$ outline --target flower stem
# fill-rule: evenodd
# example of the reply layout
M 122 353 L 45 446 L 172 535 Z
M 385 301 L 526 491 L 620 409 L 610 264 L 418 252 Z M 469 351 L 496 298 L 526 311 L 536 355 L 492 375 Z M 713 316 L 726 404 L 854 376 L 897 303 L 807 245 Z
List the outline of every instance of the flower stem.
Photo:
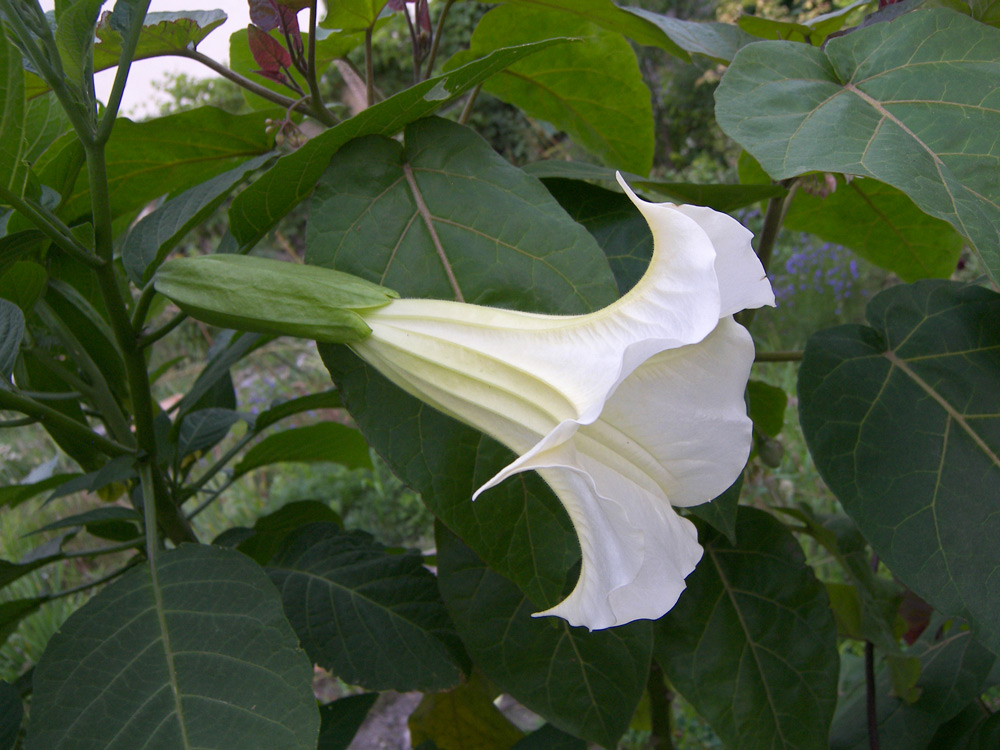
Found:
M 373 58 L 372 36 L 373 32 L 373 26 L 369 26 L 365 31 L 365 72 L 366 98 L 367 106 L 372 106 L 375 100 L 374 85 Z
M 783 362 L 797 362 L 803 359 L 804 352 L 799 350 L 790 350 L 788 351 L 781 351 L 759 352 L 755 354 L 754 363 Z
M 784 194 L 770 199 L 766 209 L 756 251 L 766 275 L 768 270 L 774 247 L 782 225 L 784 218 L 795 192 L 796 177 L 781 181 L 777 184 L 787 189 Z M 755 310 L 751 309 L 737 313 L 736 322 L 748 327 L 754 316 Z
M 475 86 L 470 92 L 460 115 L 458 122 L 463 125 L 466 124 L 471 115 L 473 106 L 482 88 L 482 83 Z
M 673 696 L 666 682 L 664 673 L 655 660 L 651 664 L 647 682 L 647 688 L 652 729 L 650 740 L 650 747 L 656 750 L 673 750 L 673 729 L 672 702 Z
M 445 4 L 440 13 L 438 19 L 434 32 L 431 49 L 430 50 L 424 75 L 425 80 L 431 77 L 439 46 L 446 17 L 455 0 L 446 0 Z

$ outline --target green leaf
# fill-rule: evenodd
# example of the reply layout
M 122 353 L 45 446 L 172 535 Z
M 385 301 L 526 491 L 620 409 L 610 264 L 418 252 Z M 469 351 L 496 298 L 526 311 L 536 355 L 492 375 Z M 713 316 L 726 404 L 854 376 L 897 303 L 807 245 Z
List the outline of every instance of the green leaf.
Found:
M 806 565 L 798 544 L 783 526 L 761 510 L 741 506 L 737 519 L 737 547 L 702 526 L 698 533 L 706 554 L 687 580 L 688 587 L 673 610 L 657 622 L 654 654 L 674 688 L 688 700 L 729 747 L 827 748 L 827 735 L 837 698 L 838 658 L 835 626 L 824 589 Z
M 107 461 L 98 469 L 83 475 L 78 475 L 63 483 L 47 498 L 46 503 L 71 494 L 84 491 L 95 492 L 115 482 L 123 482 L 136 476 L 134 465 L 134 457 L 127 455 L 123 455 Z
M 673 47 L 683 50 L 685 54 L 678 56 L 689 60 L 689 54 L 699 54 L 721 63 L 729 63 L 740 48 L 758 40 L 732 24 L 717 22 L 704 22 L 688 21 L 638 8 L 630 8 L 629 12 L 655 25 L 669 41 Z M 659 44 L 664 48 L 676 54 L 670 46 Z
M 776 437 L 781 431 L 784 425 L 784 418 L 788 397 L 782 389 L 758 380 L 749 380 L 747 387 L 747 393 L 749 404 L 749 414 L 757 430 L 770 437 Z
M 172 52 L 195 48 L 208 34 L 226 21 L 227 15 L 224 11 L 216 9 L 147 13 L 143 22 L 134 56 L 133 61 L 156 57 Z M 95 31 L 98 41 L 94 47 L 94 72 L 119 65 L 121 53 L 121 35 L 114 27 L 111 15 L 104 15 Z
M 1000 550 L 994 542 L 1000 533 L 1000 516 L 996 513 L 997 489 L 1000 484 L 1000 392 L 996 387 L 1000 333 L 994 322 L 1000 317 L 1000 295 L 978 287 L 940 281 L 925 281 L 888 289 L 869 302 L 867 317 L 872 327 L 844 326 L 817 333 L 809 340 L 799 375 L 800 421 L 817 468 L 884 563 L 907 586 L 940 611 L 968 619 L 987 646 L 1000 653 L 1000 602 L 992 576 L 1000 564 Z
M 36 534 L 61 528 L 84 527 L 96 523 L 105 522 L 111 520 L 122 520 L 138 522 L 142 522 L 142 516 L 134 509 L 116 505 L 94 508 L 94 509 L 62 518 L 33 531 L 29 534 Z
M 851 14 L 870 4 L 871 0 L 859 0 L 847 6 L 800 22 L 774 20 L 755 15 L 741 15 L 737 21 L 738 27 L 757 37 L 775 40 L 781 39 L 807 43 L 817 46 L 821 46 L 831 34 L 842 29 Z
M 75 0 L 61 13 L 57 13 L 56 28 L 54 34 L 55 41 L 62 64 L 62 70 L 67 82 L 76 89 L 84 90 L 86 71 L 93 72 L 91 61 L 96 26 L 100 9 L 106 0 Z
M 436 526 L 439 573 L 439 586 L 456 628 L 476 666 L 502 690 L 567 733 L 613 748 L 626 728 L 645 687 L 652 641 L 650 623 L 638 622 L 621 627 L 592 632 L 571 626 L 557 617 L 531 618 L 536 608 L 514 584 L 485 565 L 479 557 L 439 522 Z
M 352 142 L 335 154 L 316 189 L 306 236 L 307 262 L 336 268 L 397 289 L 412 297 L 459 298 L 469 302 L 506 307 L 556 305 L 559 312 L 578 310 L 596 297 L 605 305 L 616 297 L 608 265 L 588 232 L 571 220 L 539 183 L 502 159 L 473 131 L 444 119 L 428 118 L 406 126 L 404 146 L 391 139 L 374 136 Z
M 10 684 L 4 681 L 0 681 L 0 750 L 13 750 L 16 742 L 23 715 L 23 708 L 18 691 Z
M 356 429 L 333 422 L 325 422 L 291 429 L 268 436 L 248 450 L 234 468 L 234 476 L 239 476 L 262 466 L 282 462 L 335 462 L 350 468 L 371 467 L 368 445 Z
M 6 299 L 0 298 L 0 374 L 9 387 L 15 363 L 18 357 L 21 343 L 26 329 L 24 316 L 20 308 L 12 302 Z
M 939 617 L 910 650 L 909 654 L 919 660 L 919 678 L 916 683 L 919 698 L 910 705 L 893 694 L 889 669 L 884 666 L 877 675 L 875 700 L 880 740 L 882 747 L 938 750 L 939 746 L 930 744 L 938 728 L 955 716 L 984 689 L 986 678 L 996 658 L 973 638 L 971 633 L 954 621 L 943 634 Z M 861 679 L 841 700 L 834 723 L 829 747 L 833 750 L 866 750 L 869 746 L 865 705 L 866 699 L 865 683 Z
M 533 117 L 545 120 L 571 136 L 574 141 L 610 165 L 646 176 L 652 165 L 654 138 L 650 93 L 643 80 L 633 51 L 628 42 L 618 33 L 605 30 L 579 17 L 556 10 L 529 9 L 507 4 L 491 10 L 479 21 L 472 36 L 470 49 L 457 53 L 445 66 L 446 70 L 513 43 L 525 43 L 569 36 L 582 41 L 540 52 L 507 68 L 484 83 L 484 89 Z
M 195 381 L 178 404 L 177 413 L 182 415 L 199 406 L 199 401 L 221 380 L 228 377 L 231 366 L 248 354 L 266 343 L 269 339 L 259 334 L 251 333 L 237 333 L 230 331 L 217 337 L 207 356 L 207 362 Z
M 403 165 L 409 172 L 440 238 L 455 281 L 467 302 L 562 314 L 585 312 L 607 304 L 617 295 L 604 255 L 584 229 L 570 219 L 539 183 L 503 161 L 477 136 L 460 126 L 438 120 L 423 120 L 409 127 L 405 149 L 386 139 L 368 139 L 351 144 L 335 157 L 316 195 L 307 232 L 307 259 L 320 265 L 336 261 L 337 266 L 372 279 L 384 279 L 406 296 L 455 297 L 437 250 L 429 239 Z M 497 570 L 521 585 L 538 607 L 555 606 L 563 591 L 568 571 L 579 557 L 579 548 L 564 510 L 539 476 L 527 474 L 492 489 L 473 505 L 471 494 L 514 458 L 506 448 L 426 407 L 390 384 L 344 348 L 320 347 L 324 361 L 341 390 L 342 398 L 373 447 L 388 460 L 394 471 L 422 494 L 431 509 Z M 339 192 L 347 184 L 354 185 L 350 195 Z M 446 163 L 447 179 L 438 171 Z
M 63 559 L 62 548 L 66 541 L 70 539 L 76 534 L 76 530 L 71 530 L 62 533 L 29 551 L 18 564 L 4 560 L 0 560 L 0 589 L 6 586 L 34 570 L 51 562 Z
M 211 107 L 200 108 L 136 123 L 123 117 L 117 120 L 106 150 L 109 198 L 113 218 L 139 209 L 164 194 L 173 195 L 235 167 L 247 159 L 270 152 L 273 138 L 265 132 L 266 119 L 274 114 L 264 112 L 236 115 Z M 86 173 L 77 178 L 70 194 L 66 196 L 57 213 L 70 221 L 89 213 L 90 199 Z
M 320 706 L 321 726 L 317 750 L 348 750 L 350 744 L 367 715 L 379 696 L 379 693 L 362 693 L 341 698 L 328 704 Z
M 207 747 L 238 750 L 257 746 L 283 750 L 315 750 L 320 722 L 311 689 L 312 670 L 283 614 L 277 594 L 261 568 L 237 552 L 204 545 L 192 545 L 158 553 L 154 569 L 143 565 L 104 589 L 70 617 L 50 641 L 33 674 L 32 718 L 26 744 L 27 750 L 132 750 L 143 745 L 170 748 Z
M 276 402 L 268 409 L 257 416 L 254 422 L 254 431 L 260 432 L 275 423 L 290 416 L 308 411 L 336 409 L 342 406 L 339 394 L 335 389 L 328 390 L 280 402 Z
M 690 60 L 689 56 L 655 25 L 630 9 L 619 8 L 610 0 L 509 0 L 510 4 L 519 6 L 526 9 L 545 10 L 557 9 L 569 14 L 574 14 L 585 20 L 611 31 L 620 33 L 643 45 L 658 46 L 686 61 Z
M 586 750 L 587 744 L 584 740 L 565 733 L 550 724 L 546 724 L 530 734 L 513 746 L 512 750 Z
M 337 150 L 353 138 L 374 134 L 389 136 L 399 131 L 408 123 L 430 114 L 517 60 L 561 41 L 561 39 L 499 50 L 482 59 L 445 74 L 419 83 L 371 107 L 317 136 L 293 153 L 282 158 L 235 199 L 229 213 L 232 232 L 241 247 L 251 247 L 298 203 L 311 193 L 316 182 Z
M 386 0 L 337 0 L 339 1 L 330 5 L 326 17 L 322 23 L 323 28 L 350 31 L 363 30 L 372 27 L 386 3 Z
M 37 611 L 47 601 L 43 596 L 23 599 L 16 599 L 0 602 L 0 647 L 4 644 L 12 633 L 16 630 L 20 621 Z
M 8 41 L 5 34 L 0 34 L 0 186 L 8 189 L 20 198 L 25 194 L 29 172 L 26 155 L 27 133 L 24 121 L 25 105 L 24 76 L 21 52 Z M 0 204 L 7 202 L 0 196 Z
M 710 502 L 686 508 L 687 513 L 706 522 L 714 529 L 725 536 L 733 546 L 737 541 L 736 533 L 737 515 L 739 507 L 739 500 L 742 490 L 744 477 L 742 473 L 731 486 L 719 496 Z
M 824 240 L 848 247 L 872 263 L 892 271 L 907 282 L 922 278 L 947 277 L 954 271 L 964 242 L 961 236 L 945 221 L 932 217 L 921 211 L 903 191 L 869 178 L 856 178 L 849 181 L 838 175 L 821 179 L 805 177 L 798 186 L 782 223 L 786 229 L 811 233 Z M 771 183 L 770 178 L 753 158 L 744 151 L 739 157 L 740 182 Z
M 35 304 L 45 289 L 46 282 L 48 277 L 44 268 L 34 261 L 16 261 L 4 271 L 0 271 L 0 297 L 15 303 L 23 313 L 30 314 Z
M 205 408 L 185 414 L 180 424 L 177 447 L 177 457 L 182 457 L 211 448 L 223 439 L 237 422 L 244 420 L 245 416 L 233 410 L 224 408 Z
M 374 690 L 442 690 L 456 686 L 462 677 L 462 650 L 438 593 L 435 577 L 423 566 L 423 558 L 416 550 L 391 555 L 366 532 L 344 532 L 335 524 L 311 524 L 287 538 L 266 569 L 282 595 L 285 611 L 310 659 L 348 683 Z
M 257 157 L 249 159 L 233 169 L 185 191 L 142 218 L 131 228 L 122 246 L 120 253 L 124 267 L 133 283 L 140 287 L 144 285 L 174 247 L 188 232 L 208 218 L 245 179 L 249 174 L 275 157 L 271 154 L 263 154 Z
M 342 527 L 342 522 L 339 516 L 324 503 L 317 500 L 304 500 L 286 503 L 277 510 L 257 519 L 248 537 L 238 542 L 237 549 L 261 565 L 266 565 L 278 550 L 284 540 L 293 532 L 306 525 L 316 523 L 332 524 Z
M 478 673 L 474 673 L 469 681 L 448 692 L 433 694 L 426 694 L 408 719 L 412 745 L 416 747 L 430 740 L 438 750 L 508 750 L 523 737 L 523 733 L 507 719 L 493 703 L 498 694 Z
M 661 196 L 673 202 L 708 206 L 722 212 L 731 212 L 767 199 L 785 194 L 786 190 L 782 186 L 768 184 L 737 185 L 664 182 L 647 179 L 625 172 L 623 176 L 634 189 L 655 194 L 651 200 Z M 610 183 L 612 191 L 623 196 L 617 183 L 614 169 L 577 161 L 549 160 L 530 163 L 523 167 L 524 171 L 550 184 L 556 179 L 580 181 L 600 181 Z
M 989 750 L 989 748 L 995 748 L 1000 741 L 1000 713 L 995 712 L 979 725 L 970 740 L 969 750 Z
M 53 475 L 34 481 L 30 481 L 30 477 L 21 484 L 13 484 L 0 487 L 0 507 L 14 507 L 48 490 L 63 484 L 68 480 L 80 475 L 67 473 Z
M 1000 30 L 947 10 L 922 10 L 904 14 L 890 23 L 878 23 L 832 40 L 823 50 L 789 42 L 761 42 L 740 50 L 716 91 L 716 116 L 723 130 L 754 156 L 774 179 L 784 179 L 814 170 L 851 173 L 875 178 L 905 192 L 922 211 L 946 221 L 972 242 L 994 280 L 1000 277 L 1000 143 L 992 135 L 1000 130 L 1000 113 L 995 90 L 984 93 L 981 81 L 1000 78 Z

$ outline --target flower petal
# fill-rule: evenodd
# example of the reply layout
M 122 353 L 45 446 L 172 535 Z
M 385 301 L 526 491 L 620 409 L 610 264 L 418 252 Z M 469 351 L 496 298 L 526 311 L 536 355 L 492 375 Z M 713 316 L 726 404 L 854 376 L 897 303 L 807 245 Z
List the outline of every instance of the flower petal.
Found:
M 564 602 L 542 614 L 558 614 L 574 624 L 603 628 L 640 618 L 658 618 L 672 607 L 701 554 L 691 523 L 677 516 L 672 506 L 693 505 L 711 500 L 731 485 L 743 468 L 750 450 L 752 424 L 746 414 L 743 393 L 755 349 L 747 331 L 728 317 L 702 342 L 656 355 L 634 371 L 608 399 L 599 419 L 590 424 L 561 424 L 558 429 L 573 433 L 556 441 L 544 440 L 488 481 L 475 495 L 520 471 L 537 470 L 555 490 L 573 522 L 581 544 L 583 559 L 579 584 Z

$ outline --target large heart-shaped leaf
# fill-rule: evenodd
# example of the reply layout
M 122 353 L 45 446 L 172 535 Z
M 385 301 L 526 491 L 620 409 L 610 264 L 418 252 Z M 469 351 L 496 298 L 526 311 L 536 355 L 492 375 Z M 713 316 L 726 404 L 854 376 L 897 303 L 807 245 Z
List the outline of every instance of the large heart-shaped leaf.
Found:
M 564 40 L 548 41 L 497 50 L 489 55 L 443 75 L 423 81 L 369 108 L 312 139 L 306 145 L 279 160 L 277 164 L 235 199 L 229 213 L 232 233 L 243 248 L 252 246 L 299 202 L 309 195 L 333 154 L 342 146 L 353 138 L 370 134 L 393 135 L 409 123 L 430 114 L 517 60 Z
M 376 690 L 441 690 L 456 686 L 462 677 L 463 653 L 438 592 L 435 578 L 423 565 L 423 558 L 416 550 L 393 555 L 364 532 L 344 532 L 335 524 L 311 524 L 287 538 L 266 569 L 281 593 L 286 614 L 310 658 L 345 681 Z
M 558 11 L 522 8 L 515 5 L 503 5 L 487 13 L 479 22 L 472 36 L 470 49 L 458 53 L 445 65 L 446 70 L 511 44 L 533 42 L 555 37 L 570 36 L 582 42 L 542 51 L 509 67 L 486 82 L 483 89 L 534 117 L 545 120 L 567 133 L 580 145 L 610 165 L 643 175 L 647 175 L 652 165 L 654 139 L 650 92 L 644 83 L 632 48 L 620 34 L 606 30 L 577 16 Z
M 866 314 L 872 327 L 844 326 L 820 332 L 809 340 L 799 376 L 800 419 L 807 442 L 819 471 L 882 560 L 902 582 L 940 611 L 968 619 L 986 645 L 1000 654 L 1000 583 L 994 573 L 1000 566 L 1000 429 L 1000 327 L 1000 295 L 979 287 L 940 281 L 926 281 L 888 289 L 873 299 Z
M 556 618 L 532 619 L 535 607 L 514 584 L 485 565 L 476 554 L 438 522 L 436 532 L 441 591 L 458 632 L 476 665 L 500 688 L 562 730 L 607 747 L 614 747 L 624 731 L 645 688 L 652 641 L 650 623 L 640 622 L 592 633 Z
M 6 682 L 0 680 L 0 750 L 12 750 L 15 746 L 23 715 L 23 709 L 19 693 L 13 686 Z
M 426 120 L 409 127 L 405 150 L 393 141 L 369 139 L 353 144 L 335 157 L 318 191 L 307 236 L 307 259 L 389 284 L 404 296 L 455 297 L 456 285 L 467 302 L 566 314 L 589 311 L 615 298 L 615 285 L 603 254 L 587 231 L 574 222 L 538 182 L 505 162 L 471 131 L 441 120 Z M 473 505 L 472 493 L 514 458 L 508 449 L 427 407 L 395 387 L 344 348 L 322 347 L 321 351 L 347 405 L 369 442 L 407 483 L 421 492 L 429 507 L 496 569 L 519 584 L 540 609 L 559 602 L 570 566 L 579 558 L 579 548 L 564 510 L 539 477 L 527 473 L 488 491 Z M 434 242 L 427 225 L 434 227 L 440 245 Z M 350 195 L 341 191 L 350 183 Z
M 654 655 L 675 688 L 703 715 L 727 745 L 742 748 L 827 748 L 827 736 L 837 698 L 838 659 L 835 626 L 824 589 L 807 566 L 797 542 L 782 525 L 762 511 L 741 506 L 737 518 L 737 546 L 732 545 L 718 534 L 701 527 L 698 534 L 706 555 L 686 581 L 688 586 L 675 608 L 657 623 Z
M 791 42 L 760 42 L 739 51 L 716 92 L 716 115 L 722 129 L 755 157 L 773 178 L 782 179 L 816 170 L 850 173 L 873 177 L 904 191 L 924 212 L 949 222 L 975 245 L 989 274 L 1000 280 L 1000 167 L 1000 88 L 983 85 L 983 81 L 1000 80 L 1000 30 L 948 10 L 918 10 L 886 23 L 878 23 L 833 40 L 823 49 Z
M 406 126 L 404 146 L 389 138 L 374 136 L 352 142 L 335 155 L 316 188 L 307 229 L 307 262 L 356 274 L 413 297 L 440 297 L 505 307 L 549 308 L 562 313 L 590 306 L 585 300 L 598 299 L 607 304 L 615 297 L 608 267 L 592 237 L 566 214 L 538 182 L 504 161 L 472 130 L 443 119 L 428 118 Z
M 32 719 L 26 744 L 27 750 L 133 750 L 138 747 L 244 749 L 254 747 L 294 750 L 315 750 L 320 721 L 311 688 L 312 670 L 284 616 L 276 590 L 259 567 L 238 552 L 214 547 L 193 545 L 159 553 L 154 569 L 142 565 L 99 593 L 69 619 L 49 643 L 33 675 Z

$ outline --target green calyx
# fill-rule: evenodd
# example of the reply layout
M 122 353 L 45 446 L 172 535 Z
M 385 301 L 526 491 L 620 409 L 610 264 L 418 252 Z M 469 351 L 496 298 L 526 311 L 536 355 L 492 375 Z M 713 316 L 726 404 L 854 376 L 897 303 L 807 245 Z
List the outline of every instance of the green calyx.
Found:
M 368 337 L 370 330 L 363 317 L 364 311 L 384 306 L 398 297 L 398 293 L 352 275 L 317 266 L 303 265 L 250 256 L 228 255 L 213 255 L 173 260 L 163 265 L 155 274 L 154 284 L 157 291 L 170 299 L 192 317 L 214 325 L 240 330 L 300 337 L 327 343 L 347 343 Z

